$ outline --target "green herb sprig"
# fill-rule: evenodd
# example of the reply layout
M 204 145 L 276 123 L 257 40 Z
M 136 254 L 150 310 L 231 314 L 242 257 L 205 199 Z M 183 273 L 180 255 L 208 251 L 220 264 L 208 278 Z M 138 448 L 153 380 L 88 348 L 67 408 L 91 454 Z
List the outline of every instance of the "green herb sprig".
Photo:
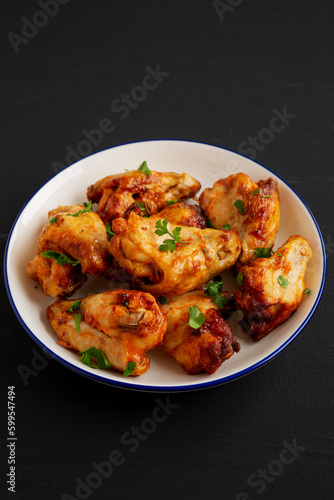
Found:
M 81 214 L 90 212 L 92 209 L 92 203 L 91 201 L 87 204 L 88 203 L 84 203 L 85 209 L 83 210 L 79 210 L 77 213 L 73 214 L 68 213 L 67 215 L 74 217 L 78 217 Z
M 245 214 L 244 213 L 244 209 L 245 205 L 243 201 L 239 199 L 235 201 L 234 205 L 238 210 L 241 215 Z
M 111 364 L 109 362 L 102 351 L 96 347 L 92 347 L 79 353 L 82 355 L 80 361 L 85 364 L 94 369 L 99 368 L 103 369 L 112 368 Z M 96 364 L 92 362 L 92 357 L 95 361 L 96 359 Z
M 150 178 L 151 172 L 149 169 L 146 161 L 144 161 L 138 168 L 137 170 L 143 172 L 148 178 L 149 176 Z
M 46 258 L 50 258 L 54 259 L 57 263 L 61 265 L 70 264 L 73 266 L 80 264 L 80 261 L 73 261 L 68 257 L 60 252 L 50 250 L 46 250 L 48 251 L 40 252 L 40 255 Z
M 266 248 L 262 247 L 259 247 L 254 249 L 255 258 L 269 258 L 274 253 L 270 247 Z
M 172 254 L 176 248 L 176 242 L 183 243 L 190 243 L 190 241 L 182 241 L 180 235 L 181 231 L 181 227 L 177 227 L 170 233 L 167 226 L 168 222 L 165 218 L 164 220 L 159 219 L 156 223 L 155 228 L 156 228 L 155 232 L 158 236 L 162 236 L 168 234 L 173 239 L 165 239 L 162 245 L 159 246 L 159 250 L 165 252 L 169 250 Z
M 204 314 L 200 312 L 200 310 L 197 305 L 193 305 L 195 306 L 189 307 L 189 321 L 188 323 L 191 328 L 196 329 L 200 328 L 203 324 L 205 322 L 205 318 Z

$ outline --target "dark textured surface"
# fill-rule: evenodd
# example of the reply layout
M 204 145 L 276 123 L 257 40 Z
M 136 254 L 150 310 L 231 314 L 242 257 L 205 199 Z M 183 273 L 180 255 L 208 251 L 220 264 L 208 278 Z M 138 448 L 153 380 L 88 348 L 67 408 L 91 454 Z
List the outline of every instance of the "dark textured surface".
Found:
M 25 44 L 19 44 L 17 55 L 7 37 L 8 32 L 21 34 L 23 16 L 31 19 L 40 8 L 36 1 L 2 1 L 1 26 L 1 143 L 2 213 L 0 231 L 2 251 L 11 226 L 22 205 L 58 170 L 53 162 L 66 165 L 66 145 L 75 148 L 84 138 L 82 130 L 96 128 L 101 119 L 109 117 L 116 126 L 93 151 L 132 141 L 160 138 L 174 138 L 207 142 L 237 151 L 243 142 L 269 125 L 274 108 L 296 115 L 282 132 L 275 134 L 272 141 L 256 153 L 256 159 L 288 181 L 306 201 L 322 229 L 327 250 L 329 268 L 325 293 L 313 318 L 301 334 L 280 356 L 253 374 L 226 385 L 194 393 L 170 394 L 169 401 L 175 406 L 168 418 L 141 441 L 128 441 L 134 426 L 146 425 L 157 405 L 157 398 L 164 402 L 168 395 L 137 393 L 108 387 L 83 378 L 50 359 L 25 387 L 16 366 L 31 366 L 36 351 L 41 352 L 17 321 L 2 287 L 1 434 L 1 497 L 28 500 L 71 498 L 114 499 L 198 499 L 221 498 L 225 500 L 268 499 L 327 499 L 333 495 L 333 329 L 331 317 L 334 240 L 332 216 L 334 103 L 332 2 L 323 0 L 252 0 L 224 2 L 228 6 L 222 22 L 211 1 L 72 1 L 59 7 L 59 12 Z M 16 494 L 6 492 L 6 398 L 8 385 L 16 385 L 17 448 L 16 453 Z M 114 101 L 141 83 L 147 71 L 157 65 L 170 75 L 123 119 L 109 108 Z M 125 460 L 93 492 L 75 491 L 77 477 L 85 481 L 94 468 L 92 462 L 106 461 L 113 450 L 119 450 Z M 285 442 L 304 448 L 282 467 L 277 461 Z M 273 472 L 259 483 L 258 473 L 268 467 Z

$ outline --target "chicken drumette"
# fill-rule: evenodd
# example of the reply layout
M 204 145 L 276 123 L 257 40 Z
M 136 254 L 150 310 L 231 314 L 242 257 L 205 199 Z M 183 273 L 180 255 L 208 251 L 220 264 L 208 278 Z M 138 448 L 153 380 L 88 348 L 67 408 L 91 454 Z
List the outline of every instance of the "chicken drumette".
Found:
M 166 206 L 167 201 L 185 200 L 194 197 L 199 190 L 201 186 L 199 182 L 188 174 L 182 173 L 182 174 L 166 172 L 163 173 L 151 171 L 149 176 L 142 172 L 136 170 L 120 174 L 107 176 L 87 188 L 87 198 L 94 203 L 99 203 L 97 212 L 101 217 L 104 222 L 110 221 L 116 218 L 122 217 L 125 211 L 135 202 L 146 203 L 148 210 L 153 215 Z
M 126 290 L 115 290 L 89 296 L 78 301 L 72 300 L 58 300 L 48 307 L 46 313 L 47 318 L 59 338 L 59 344 L 77 351 L 81 352 L 93 347 L 101 350 L 113 368 L 123 372 L 130 361 L 136 363 L 133 375 L 142 375 L 150 368 L 150 360 L 145 352 L 159 345 L 162 341 L 167 325 L 166 316 L 160 309 L 155 300 L 151 295 L 143 292 Z M 79 331 L 75 323 L 74 314 L 82 314 Z M 74 310 L 69 312 L 71 305 Z
M 279 189 L 277 181 L 272 178 L 255 183 L 245 174 L 239 173 L 217 181 L 212 188 L 205 189 L 201 195 L 199 200 L 201 208 L 214 227 L 221 230 L 227 223 L 231 230 L 237 233 L 241 241 L 241 252 L 236 265 L 238 269 L 255 258 L 254 248 L 272 248 L 279 227 L 280 207 Z
M 105 226 L 99 216 L 91 211 L 85 211 L 86 207 L 82 205 L 74 205 L 70 206 L 59 206 L 48 214 L 49 220 L 44 226 L 38 240 L 38 248 L 36 257 L 28 263 L 27 272 L 30 278 L 38 282 L 44 293 L 56 298 L 69 296 L 86 281 L 88 274 L 97 277 L 103 274 L 107 270 L 108 261 L 107 236 Z M 40 254 L 51 251 L 55 252 L 54 257 L 63 255 L 73 263 L 58 263 L 56 258 L 46 257 Z
M 196 290 L 169 299 L 167 304 L 160 306 L 167 316 L 168 327 L 161 347 L 168 355 L 176 360 L 189 375 L 206 372 L 212 375 L 221 365 L 226 360 L 235 352 L 239 351 L 240 347 L 230 327 L 220 315 L 224 310 L 220 310 L 213 300 L 201 290 Z M 189 308 L 196 305 L 205 318 L 205 322 L 196 330 L 189 325 Z M 227 299 L 233 300 L 233 294 L 229 292 L 222 292 Z
M 289 318 L 292 313 L 299 307 L 304 295 L 305 286 L 304 279 L 308 260 L 312 257 L 312 251 L 307 241 L 302 236 L 291 236 L 284 245 L 279 248 L 270 258 L 260 258 L 256 259 L 248 265 L 242 267 L 240 271 L 243 277 L 243 284 L 235 293 L 235 299 L 236 307 L 245 314 L 240 324 L 252 337 L 256 341 L 260 340 L 280 324 Z

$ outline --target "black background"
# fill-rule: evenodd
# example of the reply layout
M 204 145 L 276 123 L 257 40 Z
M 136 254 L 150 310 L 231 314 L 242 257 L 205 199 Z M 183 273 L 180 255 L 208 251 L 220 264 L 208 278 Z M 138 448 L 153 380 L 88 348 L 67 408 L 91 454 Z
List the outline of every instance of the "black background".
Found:
M 102 385 L 82 377 L 51 360 L 25 385 L 16 367 L 21 364 L 31 368 L 35 352 L 41 352 L 16 320 L 3 287 L 1 305 L 1 464 L 2 498 L 59 500 L 65 492 L 75 498 L 76 477 L 84 481 L 93 470 L 92 463 L 106 460 L 112 450 L 119 449 L 126 460 L 88 496 L 93 499 L 196 499 L 221 498 L 229 500 L 252 499 L 326 499 L 333 496 L 333 339 L 332 314 L 333 286 L 330 282 L 334 248 L 332 214 L 334 105 L 333 82 L 333 8 L 331 0 L 225 0 L 230 7 L 219 17 L 212 2 L 199 0 L 185 1 L 69 1 L 52 19 L 15 52 L 6 34 L 21 35 L 24 15 L 29 21 L 40 8 L 36 1 L 1 1 L 1 150 L 1 249 L 20 208 L 55 172 L 53 161 L 65 165 L 66 145 L 74 148 L 83 139 L 82 130 L 96 128 L 101 118 L 110 117 L 116 126 L 93 151 L 132 141 L 169 138 L 199 141 L 238 150 L 240 143 L 269 124 L 274 108 L 296 115 L 292 122 L 256 155 L 256 159 L 285 179 L 309 205 L 323 232 L 329 264 L 325 293 L 318 309 L 300 336 L 273 361 L 250 375 L 223 386 L 197 392 L 169 394 L 169 402 L 178 408 L 134 451 L 120 442 L 122 434 L 151 417 L 159 398 L 166 402 L 167 394 L 133 392 Z M 148 65 L 170 74 L 123 120 L 109 108 L 112 102 L 141 83 Z M 8 472 L 6 442 L 7 385 L 16 385 L 17 446 L 16 451 L 16 494 L 6 493 L 5 476 Z M 279 458 L 285 440 L 303 447 L 297 458 L 267 484 L 264 492 L 247 483 L 250 476 Z

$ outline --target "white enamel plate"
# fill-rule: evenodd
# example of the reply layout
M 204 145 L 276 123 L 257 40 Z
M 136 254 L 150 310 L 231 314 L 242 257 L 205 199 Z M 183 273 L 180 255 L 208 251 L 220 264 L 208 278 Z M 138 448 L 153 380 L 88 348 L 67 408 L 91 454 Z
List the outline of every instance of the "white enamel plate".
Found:
M 16 219 L 8 240 L 5 255 L 5 279 L 10 302 L 21 324 L 38 345 L 61 363 L 79 373 L 104 383 L 125 388 L 150 391 L 180 391 L 205 388 L 233 380 L 260 367 L 278 354 L 301 332 L 312 316 L 319 302 L 324 286 L 326 270 L 326 255 L 320 230 L 312 214 L 301 198 L 280 178 L 267 168 L 249 159 L 228 150 L 206 144 L 182 141 L 163 140 L 126 144 L 102 151 L 85 158 L 68 167 L 56 175 L 39 190 L 24 207 Z M 80 355 L 57 344 L 57 337 L 45 317 L 45 309 L 55 300 L 43 294 L 40 288 L 35 288 L 36 283 L 30 280 L 26 273 L 27 262 L 35 256 L 38 236 L 46 219 L 48 211 L 60 205 L 68 205 L 86 202 L 86 188 L 104 176 L 137 168 L 145 159 L 151 170 L 188 173 L 200 181 L 203 189 L 211 186 L 216 180 L 238 172 L 244 172 L 254 181 L 275 177 L 279 182 L 281 197 L 281 215 L 280 226 L 274 249 L 284 243 L 290 235 L 299 234 L 307 239 L 315 256 L 309 261 L 305 283 L 312 293 L 304 297 L 300 307 L 290 318 L 258 343 L 253 342 L 239 327 L 240 312 L 234 313 L 228 321 L 241 346 L 241 350 L 224 363 L 213 375 L 202 374 L 190 376 L 174 361 L 158 348 L 149 352 L 151 367 L 147 373 L 139 377 L 123 377 L 121 373 L 111 370 L 92 369 L 80 362 Z M 90 277 L 84 286 L 76 292 L 73 298 L 84 297 L 89 292 L 103 292 L 112 285 L 103 278 L 95 279 Z M 224 289 L 236 289 L 236 283 L 230 271 L 223 273 Z

